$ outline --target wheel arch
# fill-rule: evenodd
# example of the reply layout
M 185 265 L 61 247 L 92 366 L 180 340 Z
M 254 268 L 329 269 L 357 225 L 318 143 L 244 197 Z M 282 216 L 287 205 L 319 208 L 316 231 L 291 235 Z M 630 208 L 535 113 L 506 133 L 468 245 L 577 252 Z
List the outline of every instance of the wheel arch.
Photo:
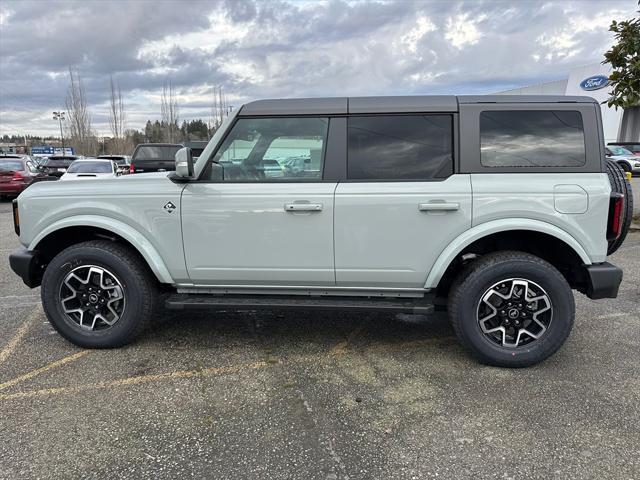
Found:
M 448 287 L 453 277 L 462 268 L 465 256 L 470 254 L 480 255 L 499 250 L 516 250 L 531 253 L 545 259 L 560 270 L 574 288 L 579 288 L 582 280 L 571 275 L 580 276 L 576 268 L 592 263 L 587 252 L 575 238 L 557 226 L 537 220 L 523 219 L 511 219 L 507 221 L 496 221 L 478 225 L 461 234 L 443 250 L 428 274 L 424 288 L 441 290 Z
M 36 251 L 45 256 L 45 260 L 50 259 L 65 248 L 71 245 L 95 238 L 104 238 L 119 242 L 126 245 L 139 254 L 160 283 L 173 283 L 173 280 L 161 256 L 151 242 L 143 235 L 132 227 L 114 219 L 88 216 L 76 216 L 66 218 L 50 225 L 39 233 L 29 244 L 28 249 Z

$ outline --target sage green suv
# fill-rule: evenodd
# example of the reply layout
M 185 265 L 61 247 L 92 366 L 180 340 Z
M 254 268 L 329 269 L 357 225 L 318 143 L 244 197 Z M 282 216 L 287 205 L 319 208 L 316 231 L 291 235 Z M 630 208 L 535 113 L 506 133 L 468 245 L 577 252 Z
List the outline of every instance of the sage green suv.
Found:
M 599 105 L 589 97 L 447 96 L 411 96 L 271 100 L 255 101 L 236 110 L 214 135 L 195 163 L 188 147 L 177 152 L 174 172 L 145 173 L 101 180 L 38 183 L 25 191 L 14 204 L 16 231 L 24 248 L 10 255 L 11 265 L 29 287 L 40 286 L 46 317 L 64 338 L 84 347 L 115 347 L 132 341 L 164 309 L 342 309 L 430 314 L 437 305 L 446 307 L 459 340 L 483 363 L 511 367 L 528 366 L 549 357 L 564 343 L 572 327 L 575 311 L 573 289 L 595 299 L 616 297 L 623 272 L 605 260 L 623 241 L 630 219 L 631 198 L 620 168 L 606 161 Z

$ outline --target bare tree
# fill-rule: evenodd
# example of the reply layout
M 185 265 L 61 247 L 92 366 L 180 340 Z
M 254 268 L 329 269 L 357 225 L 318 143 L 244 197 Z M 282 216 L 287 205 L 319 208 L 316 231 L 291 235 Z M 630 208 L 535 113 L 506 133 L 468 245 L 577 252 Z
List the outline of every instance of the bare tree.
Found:
M 163 86 L 161 101 L 161 115 L 163 124 L 165 129 L 164 134 L 164 138 L 166 142 L 174 143 L 178 141 L 179 131 L 178 121 L 179 119 L 179 110 L 177 98 L 174 92 L 171 81 L 167 81 Z
M 126 119 L 120 86 L 114 82 L 112 75 L 110 78 L 110 103 L 109 118 L 110 128 L 113 139 L 112 146 L 113 144 L 114 153 L 123 153 L 125 140 Z
M 213 86 L 213 99 L 210 114 L 209 129 L 211 133 L 215 132 L 220 126 L 224 120 L 229 114 L 232 108 L 227 104 L 226 95 L 223 91 L 223 86 Z
M 92 135 L 91 120 L 87 105 L 86 92 L 82 81 L 78 73 L 69 68 L 70 82 L 67 92 L 65 103 L 69 121 L 68 126 L 71 143 L 79 154 L 92 154 L 95 147 L 95 140 Z

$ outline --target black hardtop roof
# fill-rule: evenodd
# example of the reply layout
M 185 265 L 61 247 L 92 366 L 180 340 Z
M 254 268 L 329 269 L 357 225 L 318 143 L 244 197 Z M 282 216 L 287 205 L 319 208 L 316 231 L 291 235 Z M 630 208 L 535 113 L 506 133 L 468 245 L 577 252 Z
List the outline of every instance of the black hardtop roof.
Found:
M 365 97 L 301 98 L 279 99 L 269 99 L 253 101 L 242 106 L 238 114 L 240 116 L 285 115 L 338 115 L 352 113 L 398 113 L 421 112 L 457 112 L 460 104 L 497 103 L 501 104 L 518 103 L 598 103 L 593 98 L 585 96 L 539 95 L 466 95 L 462 96 L 448 95 L 423 95 L 421 96 L 387 96 Z

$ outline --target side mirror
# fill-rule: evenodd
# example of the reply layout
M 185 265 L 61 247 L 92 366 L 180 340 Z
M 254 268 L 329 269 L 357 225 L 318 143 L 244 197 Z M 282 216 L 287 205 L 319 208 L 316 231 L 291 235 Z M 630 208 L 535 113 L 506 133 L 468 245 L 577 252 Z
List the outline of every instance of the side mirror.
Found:
M 194 172 L 193 163 L 193 159 L 191 149 L 187 147 L 182 147 L 175 155 L 175 171 L 177 176 L 183 178 L 189 178 L 193 177 Z

